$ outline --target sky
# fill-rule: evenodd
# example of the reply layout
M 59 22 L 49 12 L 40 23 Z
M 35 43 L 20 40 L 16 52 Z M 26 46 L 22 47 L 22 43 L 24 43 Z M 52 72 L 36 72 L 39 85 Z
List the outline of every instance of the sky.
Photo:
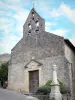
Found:
M 33 3 L 34 5 L 34 7 L 37 12 L 41 17 L 45 19 L 45 29 L 46 31 L 57 35 L 62 36 L 66 39 L 69 39 L 75 47 L 75 0 L 0 0 L 0 54 L 7 53 L 11 53 L 11 50 L 22 37 L 23 35 L 23 25 L 25 22 L 27 18 L 29 13 L 33 7 Z

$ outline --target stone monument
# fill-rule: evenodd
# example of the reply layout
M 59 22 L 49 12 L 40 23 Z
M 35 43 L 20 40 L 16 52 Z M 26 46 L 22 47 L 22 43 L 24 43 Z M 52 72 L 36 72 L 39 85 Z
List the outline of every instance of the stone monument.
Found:
M 57 100 L 62 100 L 62 96 L 60 92 L 59 83 L 57 79 L 57 68 L 55 64 L 53 66 L 53 78 L 52 76 L 53 80 L 52 78 L 51 88 L 50 99 Z

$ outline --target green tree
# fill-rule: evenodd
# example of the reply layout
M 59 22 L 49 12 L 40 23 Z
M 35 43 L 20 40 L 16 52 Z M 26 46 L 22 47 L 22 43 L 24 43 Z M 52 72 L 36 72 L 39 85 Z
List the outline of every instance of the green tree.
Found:
M 4 81 L 8 80 L 8 62 L 3 62 L 0 66 L 0 77 L 1 85 L 3 86 Z

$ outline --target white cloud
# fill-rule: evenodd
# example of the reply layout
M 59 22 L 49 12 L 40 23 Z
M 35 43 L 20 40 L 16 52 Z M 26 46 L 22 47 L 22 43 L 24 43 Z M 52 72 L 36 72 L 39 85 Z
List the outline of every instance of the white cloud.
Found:
M 74 25 L 75 23 L 75 9 L 71 9 L 67 4 L 66 6 L 63 2 L 59 7 L 58 9 L 54 8 L 50 13 L 50 16 L 53 17 L 60 17 L 62 15 L 66 16 Z
M 61 29 L 57 29 L 55 30 L 51 30 L 50 32 L 57 35 L 65 37 L 68 31 L 69 30 Z
M 68 6 L 64 4 L 63 5 L 62 3 L 61 8 L 63 12 L 67 17 L 70 21 L 72 21 L 73 24 L 75 24 L 75 9 L 72 9 Z
M 45 27 L 46 31 L 47 31 L 51 33 L 56 34 L 56 35 L 65 37 L 68 31 L 69 30 L 63 29 L 58 29 L 54 30 L 50 29 L 53 27 L 51 26 L 56 26 L 56 23 L 52 22 L 53 23 L 47 22 L 46 23 Z
M 13 16 L 12 13 L 6 12 L 8 13 L 2 12 L 1 11 L 1 15 L 5 15 L 3 14 L 9 15 L 11 19 L 1 18 L 0 19 L 0 20 L 1 25 L 0 23 L 0 29 L 4 30 L 4 38 L 0 39 L 0 48 L 2 48 L 2 52 L 1 50 L 0 53 L 9 52 L 9 54 L 11 50 L 20 39 L 22 37 L 23 33 L 22 30 L 23 32 L 23 25 L 29 13 L 29 10 L 24 9 L 20 4 L 20 0 L 7 0 L 9 1 L 5 4 L 1 2 L 0 3 L 0 8 L 2 7 L 6 8 L 14 10 L 16 12 Z M 75 22 L 75 20 L 73 16 L 75 16 L 74 14 L 75 10 L 73 10 L 68 6 L 64 4 L 61 4 L 59 8 L 57 9 L 53 9 L 51 13 L 50 12 L 51 10 L 47 7 L 47 3 L 46 5 L 44 1 L 43 4 L 41 4 L 42 2 L 40 3 L 39 1 L 40 7 L 39 6 L 38 10 L 44 12 L 44 15 L 49 17 L 53 16 L 51 17 L 58 17 L 62 15 L 68 16 L 66 17 L 70 19 L 68 20 L 71 20 L 74 24 Z M 48 23 L 50 22 L 46 22 L 46 31 L 49 31 L 57 35 L 64 36 L 65 36 L 65 35 L 68 31 L 64 29 L 51 30 L 51 27 L 56 25 L 56 23 L 52 22 Z M 14 18 L 16 22 L 16 26 L 14 30 L 13 26 L 15 22 L 12 20 L 11 22 L 12 17 Z M 75 43 L 74 37 L 75 35 L 71 38 L 71 41 Z M 12 34 L 8 31 L 13 30 L 15 31 L 14 34 Z M 14 4 L 15 2 L 15 6 Z M 40 6 L 42 5 L 42 7 Z
M 1 16 L 0 21 L 1 24 L 0 25 L 0 30 L 3 30 L 4 31 L 3 34 L 8 34 L 9 33 L 9 29 L 10 29 L 10 31 L 13 26 L 13 21 L 8 20 L 10 19 L 2 18 Z M 11 23 L 10 24 L 10 22 L 11 22 Z
M 18 34 L 22 35 L 23 33 L 23 26 L 28 16 L 29 11 L 23 9 L 22 11 L 17 11 L 17 13 L 13 16 L 16 20 L 16 27 L 15 28 L 18 33 Z M 17 9 L 16 8 L 16 10 L 17 10 Z M 19 10 L 19 9 L 18 8 L 18 10 Z
M 12 4 L 16 4 L 20 3 L 20 0 L 7 0 L 7 3 Z
M 11 50 L 20 39 L 22 37 L 18 37 L 15 35 L 13 35 L 9 34 L 11 35 L 7 34 L 3 37 L 5 38 L 0 39 L 0 48 L 3 50 L 0 50 L 1 55 L 3 53 L 10 53 L 11 51 Z
M 45 30 L 49 32 L 52 26 L 56 26 L 56 23 L 54 22 L 46 22 L 45 25 Z
M 55 26 L 57 24 L 55 22 L 51 22 L 50 24 L 50 22 L 46 22 L 46 24 L 44 25 L 49 26 Z
M 16 11 L 16 14 L 13 15 L 13 17 L 16 21 L 16 28 L 15 28 L 17 32 L 22 33 L 23 31 L 23 25 L 25 22 L 28 16 L 29 12 L 29 10 L 27 10 L 19 6 L 11 6 L 13 5 L 9 6 L 10 9 L 11 7 L 11 9 Z
M 50 10 L 50 4 L 49 6 L 50 1 L 49 0 L 45 1 L 47 0 L 41 0 L 41 3 L 40 0 L 36 0 L 35 2 L 35 6 L 34 6 L 36 10 L 40 13 L 40 17 L 42 15 L 43 18 L 50 18 L 49 14 L 50 15 L 51 8 Z M 38 5 L 39 5 L 39 6 L 38 7 Z
M 2 38 L 0 38 L 0 46 L 1 50 L 0 48 L 0 53 L 6 53 L 4 52 L 9 53 L 10 53 L 12 48 L 13 48 L 18 41 L 19 41 L 23 34 L 23 25 L 28 15 L 29 11 L 21 7 L 19 6 L 21 5 L 14 6 L 16 5 L 11 5 L 5 4 L 1 2 L 0 1 L 0 6 L 1 4 L 0 8 L 4 8 L 2 7 L 7 8 L 8 8 L 8 11 L 10 9 L 15 11 L 16 13 L 11 16 L 10 16 L 10 12 L 7 12 L 6 15 L 3 13 L 2 11 L 1 14 L 3 17 L 0 17 L 0 21 L 1 25 L 0 23 L 0 29 L 4 31 L 2 32 L 4 35 L 4 37 Z M 7 15 L 9 15 L 8 17 L 4 17 L 4 16 L 8 16 Z M 14 25 L 14 24 L 16 24 L 15 28 Z M 8 0 L 9 2 L 11 1 L 9 0 Z M 13 0 L 12 1 L 13 3 Z
M 57 8 L 59 9 L 53 8 L 52 11 L 50 13 L 50 17 L 61 17 L 59 16 L 63 15 L 61 7 Z

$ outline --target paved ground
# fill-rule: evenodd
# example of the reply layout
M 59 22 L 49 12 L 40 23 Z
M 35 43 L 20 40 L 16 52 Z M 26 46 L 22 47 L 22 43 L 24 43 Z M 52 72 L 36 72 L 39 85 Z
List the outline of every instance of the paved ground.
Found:
M 30 96 L 28 96 L 18 93 L 5 89 L 1 89 L 0 87 L 0 100 L 39 100 Z

